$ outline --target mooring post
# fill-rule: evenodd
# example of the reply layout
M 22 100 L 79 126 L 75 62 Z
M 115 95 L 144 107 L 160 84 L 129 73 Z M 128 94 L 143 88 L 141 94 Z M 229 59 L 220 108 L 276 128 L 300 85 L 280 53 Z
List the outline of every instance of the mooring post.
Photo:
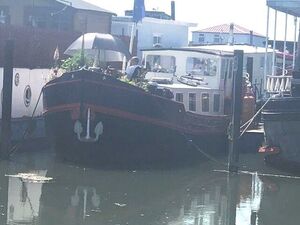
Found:
M 238 174 L 229 173 L 227 177 L 227 201 L 226 216 L 227 214 L 226 221 L 225 225 L 236 225 L 236 211 L 239 193 L 239 187 L 240 179 Z
M 7 224 L 7 220 L 8 202 L 8 196 L 9 182 L 9 178 L 10 177 L 6 176 L 8 171 L 9 165 L 8 161 L 0 161 L 0 224 L 3 225 Z
M 242 102 L 242 90 L 243 68 L 243 51 L 241 50 L 235 50 L 234 53 L 234 59 L 233 82 L 233 95 L 232 114 L 231 135 L 229 135 L 229 151 L 228 168 L 229 172 L 238 172 L 239 156 L 239 149 L 238 151 L 239 146 L 240 126 L 240 122 Z
M 4 59 L 3 85 L 2 94 L 2 110 L 1 133 L 1 150 L 0 154 L 1 158 L 6 159 L 10 158 L 9 157 L 9 153 L 11 146 L 11 123 L 12 101 L 12 93 L 13 71 L 13 59 L 14 45 L 14 41 L 12 40 L 7 40 L 5 44 Z

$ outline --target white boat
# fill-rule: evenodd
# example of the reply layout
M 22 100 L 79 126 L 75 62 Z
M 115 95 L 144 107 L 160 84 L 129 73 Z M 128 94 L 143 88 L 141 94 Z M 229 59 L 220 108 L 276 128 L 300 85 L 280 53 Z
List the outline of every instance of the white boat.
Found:
M 12 107 L 12 141 L 21 141 L 25 138 L 24 133 L 30 132 L 26 136 L 26 138 L 45 138 L 44 126 L 43 121 L 42 114 L 43 108 L 42 99 L 40 95 L 43 87 L 51 78 L 52 73 L 51 69 L 39 69 L 17 68 L 13 68 L 13 80 Z M 0 68 L 0 87 L 1 95 L 2 97 L 3 75 L 3 68 Z M 29 129 L 30 122 L 35 121 L 35 129 Z M 2 104 L 0 104 L 0 117 L 1 119 Z

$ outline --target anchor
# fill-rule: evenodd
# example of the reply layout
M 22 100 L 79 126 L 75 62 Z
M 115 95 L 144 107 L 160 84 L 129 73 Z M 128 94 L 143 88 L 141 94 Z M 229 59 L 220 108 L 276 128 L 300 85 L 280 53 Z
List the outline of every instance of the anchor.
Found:
M 87 115 L 86 132 L 86 136 L 84 137 L 81 136 L 83 129 L 81 122 L 78 120 L 75 122 L 74 127 L 74 131 L 77 135 L 77 139 L 82 142 L 97 142 L 99 139 L 100 135 L 104 134 L 103 133 L 103 125 L 101 121 L 97 123 L 97 124 L 94 129 L 95 136 L 94 138 L 90 136 L 90 122 L 91 112 L 90 108 L 88 108 Z

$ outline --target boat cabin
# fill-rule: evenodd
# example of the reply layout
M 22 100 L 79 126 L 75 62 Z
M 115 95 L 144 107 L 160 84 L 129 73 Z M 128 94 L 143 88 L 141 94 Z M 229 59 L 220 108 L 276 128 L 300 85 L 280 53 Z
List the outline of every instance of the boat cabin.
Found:
M 165 88 L 169 90 L 173 93 L 173 100 L 183 103 L 187 111 L 205 115 L 227 115 L 230 111 L 231 104 L 227 104 L 231 101 L 233 65 L 233 54 L 226 54 L 210 51 L 206 51 L 190 48 L 171 49 L 153 49 L 143 50 L 144 67 L 148 70 L 145 77 L 148 81 L 154 82 L 158 88 Z

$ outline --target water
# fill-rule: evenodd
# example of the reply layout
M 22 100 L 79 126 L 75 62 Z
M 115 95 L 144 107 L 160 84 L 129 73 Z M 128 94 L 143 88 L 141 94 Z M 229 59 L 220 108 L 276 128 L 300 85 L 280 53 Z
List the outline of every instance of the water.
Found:
M 298 224 L 300 217 L 299 209 L 300 203 L 300 179 L 289 177 L 277 177 L 269 174 L 283 174 L 283 173 L 264 166 L 260 155 L 241 155 L 241 161 L 243 173 L 235 176 L 228 176 L 223 167 L 213 162 L 204 162 L 199 165 L 189 165 L 163 169 L 116 169 L 86 168 L 56 161 L 52 154 L 44 152 L 27 154 L 18 154 L 9 162 L 0 162 L 0 224 L 59 225 L 151 225 L 221 225 L 230 224 L 247 225 L 251 224 L 266 225 Z

